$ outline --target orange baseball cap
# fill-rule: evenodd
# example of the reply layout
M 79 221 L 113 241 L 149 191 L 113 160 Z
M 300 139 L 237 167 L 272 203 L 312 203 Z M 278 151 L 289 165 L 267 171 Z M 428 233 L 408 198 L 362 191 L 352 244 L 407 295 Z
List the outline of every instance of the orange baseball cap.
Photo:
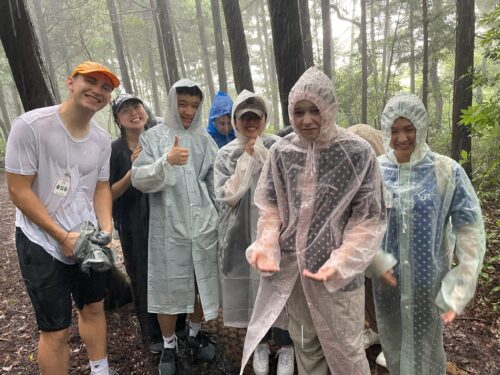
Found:
M 104 74 L 109 77 L 115 89 L 117 87 L 120 85 L 120 81 L 116 75 L 107 67 L 101 64 L 91 61 L 85 61 L 77 66 L 73 71 L 70 76 L 73 77 L 79 74 L 87 74 L 95 72 L 99 72 Z

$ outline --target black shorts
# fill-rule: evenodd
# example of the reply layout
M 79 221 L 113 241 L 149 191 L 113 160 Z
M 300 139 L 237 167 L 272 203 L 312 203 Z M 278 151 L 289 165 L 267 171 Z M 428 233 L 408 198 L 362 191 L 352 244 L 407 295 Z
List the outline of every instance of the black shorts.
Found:
M 100 301 L 105 298 L 107 291 L 107 283 L 109 276 L 109 272 L 95 272 L 90 269 L 90 274 L 83 273 L 77 265 L 67 265 L 54 258 L 39 245 L 30 241 L 20 228 L 16 227 L 16 245 L 21 273 L 34 308 L 38 327 L 42 331 L 58 331 L 70 327 L 72 315 L 72 297 L 78 309 L 83 309 L 84 305 Z

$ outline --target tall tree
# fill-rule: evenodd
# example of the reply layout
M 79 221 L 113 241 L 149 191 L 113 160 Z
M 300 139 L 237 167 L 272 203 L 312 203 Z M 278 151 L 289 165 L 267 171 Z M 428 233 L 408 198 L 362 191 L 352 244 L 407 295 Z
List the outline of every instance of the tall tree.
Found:
M 472 171 L 471 156 L 471 136 L 470 127 L 459 124 L 462 113 L 462 109 L 468 108 L 472 103 L 472 93 L 474 53 L 475 16 L 474 12 L 475 0 L 464 0 L 456 2 L 457 11 L 455 61 L 454 79 L 453 100 L 452 134 L 451 147 L 451 157 L 457 161 L 462 160 L 464 169 L 470 178 Z
M 310 16 L 308 0 L 298 0 L 299 5 L 299 9 L 301 24 L 301 29 L 302 33 L 304 54 L 306 67 L 314 66 L 312 39 L 310 21 Z
M 152 50 L 152 45 L 150 36 L 150 32 L 146 33 L 146 38 L 148 45 L 147 51 L 149 74 L 151 84 L 153 101 L 154 107 L 154 111 L 156 115 L 161 115 L 161 109 L 159 99 L 158 85 L 157 83 L 156 72 Z
M 9 113 L 6 106 L 5 97 L 2 85 L 0 85 L 0 107 L 2 115 L 3 123 L 2 128 L 4 135 L 4 139 L 7 139 L 10 132 L 10 125 L 11 121 L 10 118 Z
M 330 0 L 321 0 L 322 23 L 323 25 L 323 70 L 326 75 L 331 78 L 332 74 L 332 46 L 332 31 L 331 27 L 330 4 Z
M 0 37 L 6 55 L 25 111 L 55 104 L 55 98 L 41 53 L 39 45 L 27 7 L 26 0 L 20 0 L 16 1 L 0 1 Z
M 50 49 L 49 41 L 48 36 L 49 32 L 46 25 L 45 16 L 40 1 L 34 1 L 35 14 L 39 28 L 40 44 L 44 58 L 47 63 L 48 72 L 54 92 L 55 98 L 58 103 L 61 100 L 58 85 L 57 78 L 55 72 L 52 56 Z
M 288 106 L 288 96 L 291 89 L 295 83 L 305 70 L 305 62 L 302 41 L 302 36 L 299 28 L 294 25 L 300 25 L 300 17 L 297 1 L 287 2 L 287 6 L 283 6 L 283 2 L 279 0 L 268 0 L 269 11 L 271 22 L 274 50 L 278 79 L 278 83 L 283 120 L 285 125 L 289 125 Z
M 197 16 L 199 33 L 202 50 L 202 57 L 205 73 L 205 77 L 207 81 L 211 100 L 215 97 L 215 92 L 212 74 L 211 72 L 209 59 L 208 48 L 206 39 L 205 35 L 204 22 L 204 18 L 202 8 L 201 0 L 196 0 L 196 14 Z
M 389 38 L 391 23 L 390 25 L 391 9 L 390 0 L 385 0 L 384 15 L 384 30 L 382 58 L 381 77 L 381 81 L 385 86 L 386 78 L 387 64 L 387 60 L 388 54 L 387 47 L 389 43 Z M 384 106 L 385 104 L 385 100 L 386 96 L 384 94 Z
M 269 41 L 268 31 L 270 27 L 268 21 L 266 14 L 265 7 L 265 0 L 260 0 L 260 11 L 262 28 L 265 47 L 267 58 L 269 73 L 270 88 L 271 92 L 271 97 L 273 108 L 273 116 L 272 121 L 274 128 L 275 132 L 279 130 L 280 125 L 279 114 L 279 107 L 280 109 L 278 90 L 276 68 L 274 53 L 272 44 Z
M 227 33 L 230 47 L 231 59 L 236 90 L 238 93 L 245 89 L 253 92 L 254 89 L 246 40 L 245 37 L 243 24 L 239 2 L 238 0 L 222 0 L 222 4 L 227 28 Z
M 223 39 L 221 18 L 220 13 L 219 0 L 211 0 L 212 15 L 213 21 L 215 44 L 217 60 L 217 69 L 219 85 L 219 90 L 227 93 L 227 77 L 225 67 L 225 60 Z
M 428 44 L 429 46 L 428 37 L 428 26 L 429 22 L 428 15 L 428 7 L 427 0 L 422 0 L 422 11 L 423 33 L 423 55 L 422 60 L 423 58 L 422 65 L 422 102 L 427 109 L 428 103 L 428 76 L 429 78 L 428 70 L 429 72 L 428 65 Z
M 152 11 L 152 15 L 155 29 L 156 33 L 158 47 L 159 51 L 161 68 L 162 68 L 162 75 L 167 93 L 171 85 L 168 75 L 167 65 L 164 47 L 161 26 L 160 28 L 159 13 L 158 6 L 156 0 L 150 0 L 150 4 Z
M 169 12 L 168 0 L 157 0 L 157 4 L 159 12 L 160 27 L 164 49 L 167 65 L 167 69 L 170 86 L 174 83 L 179 80 L 179 75 L 178 71 L 176 54 L 174 38 L 172 28 L 172 23 Z M 170 87 L 171 86 L 167 87 L 167 92 L 169 91 Z
M 125 59 L 124 46 L 121 33 L 120 26 L 115 5 L 114 0 L 107 0 L 107 4 L 115 43 L 116 52 L 118 60 L 121 76 L 121 80 L 122 84 L 126 91 L 130 93 L 133 92 L 131 83 L 128 72 L 127 65 Z
M 416 73 L 415 64 L 415 50 L 414 27 L 414 0 L 408 0 L 409 12 L 408 24 L 409 34 L 409 44 L 410 54 L 409 58 L 410 76 L 410 89 L 411 93 L 415 93 L 415 77 Z
M 171 24 L 174 42 L 179 64 L 181 71 L 182 77 L 186 77 L 188 76 L 186 72 L 185 64 L 179 36 L 177 30 L 177 26 L 175 22 L 172 22 Z M 171 4 L 169 0 L 167 3 L 168 10 L 168 14 L 171 15 L 173 14 Z
M 363 124 L 367 124 L 367 109 L 368 87 L 368 60 L 367 45 L 366 22 L 366 0 L 360 0 L 361 12 L 361 26 L 360 30 L 361 36 L 361 68 L 362 72 L 361 77 L 362 77 L 361 88 L 362 93 L 361 114 L 361 121 Z
M 375 24 L 375 12 L 374 1 L 370 1 L 370 31 L 371 59 L 370 57 L 371 65 L 371 73 L 373 77 L 373 82 L 375 94 L 374 102 L 375 106 L 375 113 L 380 113 L 380 109 L 379 96 L 380 91 L 378 77 L 377 49 L 376 37 Z M 376 128 L 377 128 L 377 124 L 374 124 Z M 376 122 L 378 117 L 376 117 Z

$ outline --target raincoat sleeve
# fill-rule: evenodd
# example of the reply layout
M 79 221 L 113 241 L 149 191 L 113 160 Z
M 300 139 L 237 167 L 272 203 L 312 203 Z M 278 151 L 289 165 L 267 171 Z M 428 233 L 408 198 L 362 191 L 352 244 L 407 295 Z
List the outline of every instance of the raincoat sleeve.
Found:
M 144 193 L 155 193 L 166 189 L 176 184 L 176 172 L 174 167 L 167 162 L 167 152 L 166 152 L 155 160 L 154 153 L 154 145 L 148 137 L 146 137 L 146 133 L 141 135 L 140 140 L 142 151 L 134 162 L 132 168 L 132 184 L 135 188 Z
M 380 249 L 379 249 L 376 254 L 373 260 L 366 270 L 365 272 L 365 276 L 371 278 L 374 276 L 379 277 L 386 272 L 392 268 L 397 264 L 397 259 L 391 254 L 387 253 Z
M 232 174 L 224 163 L 229 156 L 230 155 L 222 150 L 219 151 L 218 163 L 216 163 L 216 194 L 219 201 L 227 204 L 234 208 L 251 186 L 255 174 L 260 172 L 265 161 L 268 153 L 260 137 L 258 137 L 255 144 L 253 157 L 244 151 L 238 159 L 233 173 Z
M 259 218 L 257 224 L 257 232 L 256 241 L 249 246 L 246 251 L 247 260 L 249 261 L 255 252 L 265 254 L 279 265 L 281 260 L 281 255 L 279 243 L 280 231 L 282 223 L 279 212 L 276 188 L 274 178 L 277 174 L 282 175 L 276 170 L 278 169 L 274 155 L 276 154 L 274 147 L 271 150 L 262 170 L 257 186 L 254 200 L 259 212 Z M 264 276 L 270 274 L 262 272 Z
M 463 312 L 466 305 L 472 298 L 474 294 L 485 251 L 485 231 L 478 199 L 471 184 L 462 167 L 455 164 L 454 178 L 455 182 L 455 190 L 452 198 L 449 218 L 451 222 L 452 232 L 455 236 L 455 254 L 458 264 L 446 274 L 442 282 L 440 291 L 436 299 L 437 306 L 444 312 L 452 310 L 459 314 Z
M 205 178 L 205 182 L 209 196 L 217 211 L 219 212 L 220 209 L 219 204 L 216 197 L 215 190 L 214 182 L 215 176 L 214 166 L 215 164 L 215 157 L 211 157 L 211 160 L 209 169 Z
M 380 170 L 374 153 L 370 150 L 367 162 L 368 166 L 362 181 L 358 191 L 352 200 L 351 215 L 344 230 L 342 244 L 338 249 L 334 250 L 323 267 L 333 267 L 335 272 L 332 279 L 324 282 L 326 288 L 332 292 L 342 287 L 358 274 L 363 273 L 374 257 L 381 244 L 386 227 L 385 210 L 382 197 L 382 183 Z

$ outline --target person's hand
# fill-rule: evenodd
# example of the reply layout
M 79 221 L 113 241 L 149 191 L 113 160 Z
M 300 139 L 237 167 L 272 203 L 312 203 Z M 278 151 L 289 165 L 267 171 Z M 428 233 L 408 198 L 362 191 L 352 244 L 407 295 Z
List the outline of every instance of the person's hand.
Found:
M 73 255 L 73 249 L 76 241 L 80 234 L 81 233 L 75 232 L 68 232 L 68 236 L 60 243 L 60 246 L 62 250 L 62 253 L 67 257 L 72 257 Z
M 326 281 L 330 280 L 335 277 L 336 274 L 338 273 L 335 268 L 331 267 L 332 266 L 323 265 L 316 273 L 312 273 L 312 272 L 306 269 L 304 269 L 303 274 L 305 276 L 312 279 L 319 281 Z
M 265 254 L 260 252 L 254 252 L 252 255 L 249 263 L 257 269 L 262 272 L 277 272 L 280 270 L 279 267 L 274 260 Z
M 132 153 L 131 158 L 131 162 L 133 163 L 137 158 L 142 150 L 142 147 L 139 145 L 138 144 Z
M 174 144 L 170 150 L 167 155 L 167 162 L 171 165 L 184 165 L 187 163 L 189 156 L 189 150 L 188 148 L 180 147 L 179 144 L 179 138 L 176 134 Z
M 254 152 L 254 146 L 256 141 L 255 139 L 251 139 L 246 143 L 245 148 L 245 152 L 246 152 L 251 156 L 253 156 Z
M 397 281 L 395 277 L 393 275 L 394 272 L 393 269 L 391 269 L 380 275 L 380 278 L 385 284 L 390 286 L 393 287 L 397 286 Z
M 456 313 L 454 310 L 450 310 L 446 312 L 442 314 L 441 313 L 441 318 L 445 326 L 449 325 L 452 321 L 453 322 L 456 317 L 457 314 Z

